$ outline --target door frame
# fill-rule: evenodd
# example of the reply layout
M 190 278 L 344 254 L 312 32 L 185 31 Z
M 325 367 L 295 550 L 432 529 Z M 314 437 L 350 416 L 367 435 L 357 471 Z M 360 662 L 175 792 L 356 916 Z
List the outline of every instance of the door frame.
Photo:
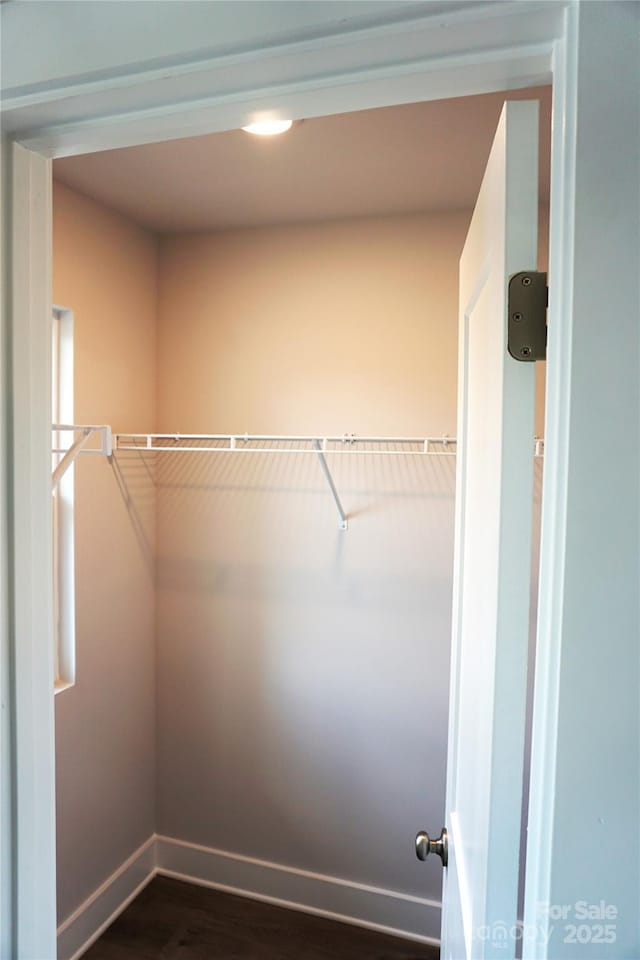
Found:
M 127 95 L 117 89 L 119 107 L 106 117 L 104 107 L 90 106 L 82 122 L 72 121 L 3 138 L 3 195 L 12 213 L 3 229 L 2 264 L 7 294 L 2 301 L 9 389 L 3 412 L 2 489 L 8 544 L 0 601 L 6 609 L 2 638 L 3 711 L 0 719 L 3 744 L 3 774 L 11 776 L 13 794 L 1 793 L 2 855 L 2 955 L 31 958 L 55 955 L 55 831 L 53 678 L 51 584 L 49 446 L 51 270 L 51 161 L 54 157 L 239 127 L 258 102 L 274 105 L 298 118 L 421 100 L 438 99 L 553 82 L 549 335 L 546 396 L 545 460 L 536 674 L 524 925 L 540 924 L 543 942 L 549 921 L 539 917 L 536 904 L 556 898 L 555 862 L 550 833 L 557 824 L 555 803 L 561 709 L 571 709 L 561 674 L 568 604 L 575 603 L 566 586 L 577 559 L 568 541 L 569 505 L 577 485 L 571 462 L 584 453 L 583 424 L 572 417 L 577 386 L 596 361 L 577 348 L 580 319 L 576 314 L 577 285 L 586 278 L 579 261 L 588 226 L 579 221 L 577 205 L 590 184 L 581 157 L 596 149 L 600 132 L 584 99 L 595 82 L 619 95 L 615 73 L 606 62 L 606 41 L 619 38 L 620 27 L 608 21 L 600 3 L 520 1 L 492 5 L 492 30 L 477 44 L 487 21 L 487 6 L 477 3 L 447 15 L 421 10 L 413 23 L 394 23 L 313 41 L 290 42 L 282 55 L 297 57 L 287 84 L 273 85 L 273 50 L 253 49 L 249 60 L 263 71 L 252 89 L 216 95 L 221 59 L 208 64 L 210 97 L 176 105 L 175 87 L 150 109 L 127 114 Z M 442 49 L 442 20 L 455 21 L 458 43 Z M 373 49 L 382 40 L 396 60 L 382 64 Z M 184 62 L 162 71 L 179 85 L 186 71 Z M 634 309 L 632 284 L 618 295 L 619 306 Z M 543 947 L 525 944 L 525 956 L 546 957 Z M 411 62 L 401 54 L 410 37 L 414 44 Z M 424 42 L 422 52 L 415 47 L 418 22 Z M 313 54 L 315 79 L 304 72 Z M 621 134 L 630 113 L 623 110 L 619 120 Z M 87 104 L 96 87 L 86 80 Z M 132 109 L 137 91 L 133 83 L 129 92 Z M 596 45 L 596 35 L 605 42 L 602 52 Z M 607 185 L 612 196 L 623 186 Z

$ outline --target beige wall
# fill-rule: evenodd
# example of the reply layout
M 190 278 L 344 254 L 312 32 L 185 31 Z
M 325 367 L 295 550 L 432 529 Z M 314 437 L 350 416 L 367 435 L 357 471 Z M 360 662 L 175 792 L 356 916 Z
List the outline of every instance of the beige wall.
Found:
M 58 848 L 58 907 L 61 920 L 98 887 L 155 829 L 155 624 L 154 605 L 155 491 L 146 471 L 133 461 L 121 461 L 119 471 L 101 457 L 84 457 L 76 465 L 76 571 L 77 683 L 56 696 Z M 154 237 L 98 204 L 54 182 L 54 303 L 73 309 L 75 325 L 75 420 L 79 423 L 109 423 L 116 430 L 149 430 L 155 422 L 155 382 L 157 242 Z
M 159 424 L 166 430 L 284 432 L 427 433 L 455 433 L 457 260 L 468 216 L 459 215 L 415 216 L 257 229 L 170 238 L 162 242 Z
M 351 520 L 348 532 L 337 531 L 335 510 L 316 461 L 310 457 L 173 455 L 158 463 L 158 830 L 163 834 L 316 872 L 440 900 L 441 870 L 416 862 L 410 840 L 421 824 L 439 828 L 443 814 L 448 677 L 453 529 L 454 461 L 440 459 L 363 457 L 335 462 L 335 478 Z M 457 266 L 469 215 L 458 213 L 258 229 L 164 239 L 160 246 L 159 429 L 166 431 L 398 434 L 402 435 L 456 434 Z

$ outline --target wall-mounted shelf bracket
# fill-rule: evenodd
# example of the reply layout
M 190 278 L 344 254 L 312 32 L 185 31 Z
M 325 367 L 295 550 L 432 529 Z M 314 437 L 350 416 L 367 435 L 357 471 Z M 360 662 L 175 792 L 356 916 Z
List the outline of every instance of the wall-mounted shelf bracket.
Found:
M 338 529 L 343 530 L 348 530 L 348 518 L 342 506 L 332 475 L 325 457 L 320 439 L 315 439 L 313 443 L 317 453 L 319 461 L 337 508 L 339 517 L 338 522 Z
M 53 455 L 62 455 L 52 472 L 52 489 L 54 490 L 63 476 L 80 454 L 90 454 L 111 457 L 113 452 L 112 433 L 110 426 L 106 425 L 79 425 L 55 424 L 52 427 L 53 438 L 52 451 Z M 62 445 L 60 434 L 69 433 L 76 437 L 68 448 Z M 87 448 L 87 444 L 96 435 L 100 435 L 100 446 Z

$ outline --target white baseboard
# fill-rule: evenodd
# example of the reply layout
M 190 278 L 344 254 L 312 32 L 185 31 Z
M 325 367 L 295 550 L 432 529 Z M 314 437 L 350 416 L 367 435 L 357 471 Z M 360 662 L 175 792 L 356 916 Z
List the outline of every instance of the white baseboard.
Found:
M 57 932 L 57 951 L 58 960 L 77 960 L 150 881 L 155 875 L 156 836 L 152 836 L 128 858 L 98 889 L 67 918 L 59 926 Z
M 300 911 L 314 914 L 396 936 L 435 945 L 439 944 L 441 908 L 440 902 L 293 868 L 158 835 L 156 842 L 157 873 Z
M 208 887 L 412 940 L 439 945 L 441 906 L 440 902 L 268 862 L 167 837 L 153 835 L 137 850 L 82 904 L 59 926 L 57 932 L 58 960 L 77 960 L 157 874 Z

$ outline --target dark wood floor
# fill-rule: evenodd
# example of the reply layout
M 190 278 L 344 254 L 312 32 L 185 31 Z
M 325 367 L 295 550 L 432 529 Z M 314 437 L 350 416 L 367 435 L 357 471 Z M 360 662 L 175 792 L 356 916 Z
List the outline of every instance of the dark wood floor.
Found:
M 83 960 L 357 960 L 438 960 L 439 949 L 356 927 L 162 877 L 156 877 L 87 952 Z

